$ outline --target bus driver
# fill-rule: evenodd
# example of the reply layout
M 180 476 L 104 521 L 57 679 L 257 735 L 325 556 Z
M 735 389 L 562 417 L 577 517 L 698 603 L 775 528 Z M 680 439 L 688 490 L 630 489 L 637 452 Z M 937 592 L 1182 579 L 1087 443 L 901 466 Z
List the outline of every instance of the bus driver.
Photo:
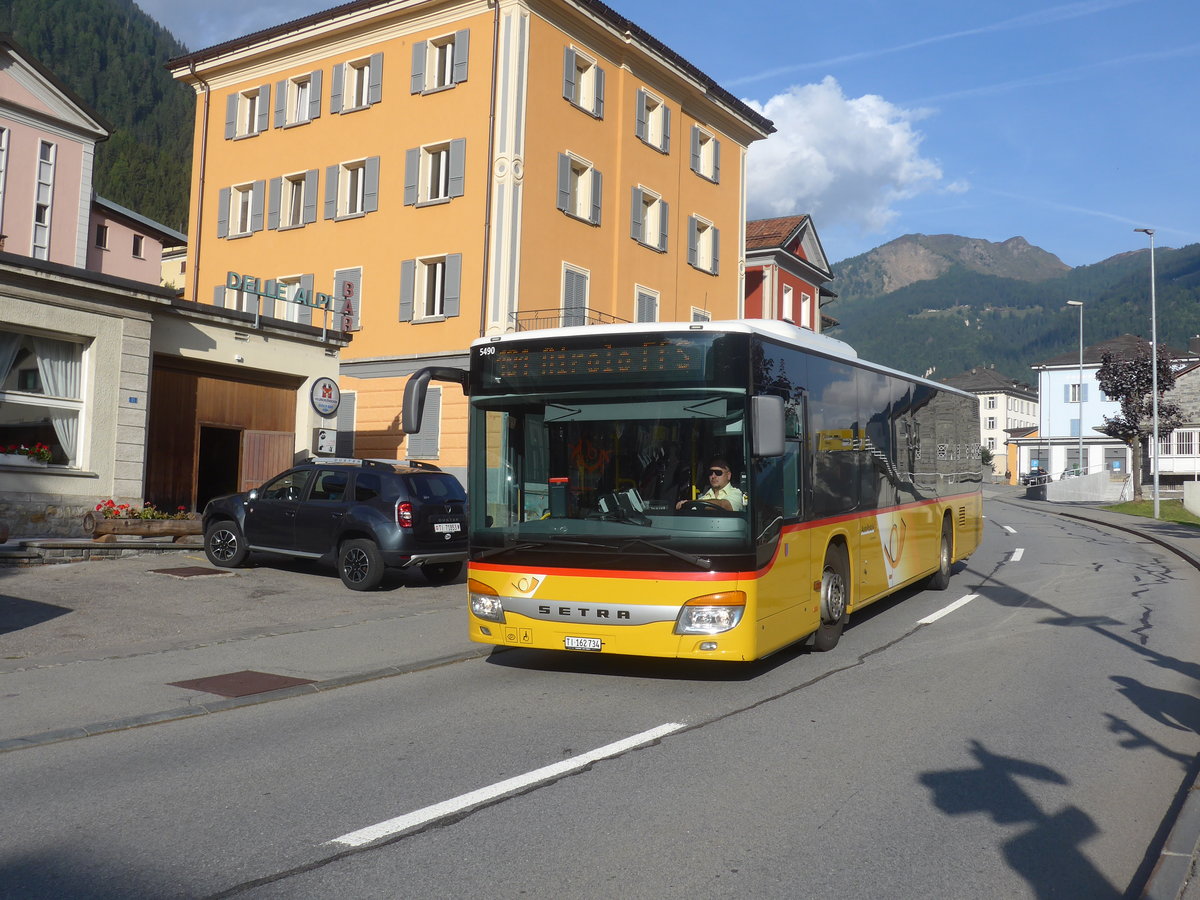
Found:
M 690 502 L 704 502 L 720 508 L 732 511 L 740 511 L 744 508 L 742 491 L 730 484 L 732 474 L 728 463 L 723 458 L 715 458 L 710 462 L 708 470 L 709 490 L 702 494 L 694 501 L 679 501 L 676 505 L 676 510 Z

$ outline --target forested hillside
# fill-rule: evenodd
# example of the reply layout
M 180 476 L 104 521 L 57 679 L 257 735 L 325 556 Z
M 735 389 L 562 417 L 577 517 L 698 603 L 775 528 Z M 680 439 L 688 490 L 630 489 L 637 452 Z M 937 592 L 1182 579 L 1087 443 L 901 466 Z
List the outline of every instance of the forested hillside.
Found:
M 194 102 L 193 91 L 173 80 L 163 66 L 167 60 L 187 52 L 183 46 L 129 0 L 0 0 L 0 31 L 11 33 L 14 39 L 115 128 L 111 138 L 98 146 L 94 185 L 100 195 L 177 230 L 186 232 Z
M 866 358 L 921 375 L 932 368 L 935 378 L 951 377 L 975 366 L 992 365 L 1006 376 L 1028 382 L 1034 377 L 1029 366 L 1078 347 L 1079 310 L 1065 306 L 1068 299 L 1084 300 L 1084 342 L 1090 344 L 1126 333 L 1150 336 L 1149 251 L 1137 251 L 1036 281 L 984 274 L 956 262 L 939 275 L 887 293 L 868 295 L 850 293 L 824 308 L 841 323 L 828 333 L 852 344 Z M 1200 244 L 1177 249 L 1159 249 L 1156 253 L 1158 334 L 1161 341 L 1183 351 L 1191 337 L 1200 333 Z M 861 260 L 861 256 L 833 266 L 836 277 L 841 266 Z M 835 278 L 831 288 L 841 296 L 841 283 Z

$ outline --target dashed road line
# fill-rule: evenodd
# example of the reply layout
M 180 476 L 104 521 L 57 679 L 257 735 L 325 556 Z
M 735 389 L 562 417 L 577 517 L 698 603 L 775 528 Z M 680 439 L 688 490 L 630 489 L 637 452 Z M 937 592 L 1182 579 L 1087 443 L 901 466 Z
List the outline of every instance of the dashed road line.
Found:
M 978 594 L 969 594 L 941 609 L 918 621 L 917 625 L 926 625 L 935 622 L 944 616 L 960 608 L 978 597 Z

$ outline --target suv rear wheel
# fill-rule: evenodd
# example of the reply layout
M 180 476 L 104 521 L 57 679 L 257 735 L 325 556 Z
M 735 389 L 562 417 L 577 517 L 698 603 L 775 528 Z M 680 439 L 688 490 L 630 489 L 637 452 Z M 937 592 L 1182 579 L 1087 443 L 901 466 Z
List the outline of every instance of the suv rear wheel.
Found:
M 446 584 L 456 579 L 461 573 L 463 567 L 461 562 L 447 562 L 445 563 L 428 563 L 420 566 L 421 571 L 426 580 L 435 585 Z
M 351 539 L 341 545 L 338 555 L 338 570 L 342 581 L 349 589 L 361 591 L 372 590 L 379 586 L 384 574 L 385 568 L 381 554 L 375 543 L 368 539 Z

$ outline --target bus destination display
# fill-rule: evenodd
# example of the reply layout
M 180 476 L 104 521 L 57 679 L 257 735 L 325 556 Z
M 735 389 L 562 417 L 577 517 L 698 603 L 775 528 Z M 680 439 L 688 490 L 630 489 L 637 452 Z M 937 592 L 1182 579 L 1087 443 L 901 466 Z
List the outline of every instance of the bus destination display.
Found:
M 601 376 L 651 377 L 658 380 L 677 380 L 703 378 L 704 374 L 708 344 L 659 342 L 631 346 L 549 347 L 518 347 L 486 345 L 477 349 L 482 365 L 491 370 L 493 376 L 503 381 L 511 380 L 540 382 L 557 379 L 573 381 Z

